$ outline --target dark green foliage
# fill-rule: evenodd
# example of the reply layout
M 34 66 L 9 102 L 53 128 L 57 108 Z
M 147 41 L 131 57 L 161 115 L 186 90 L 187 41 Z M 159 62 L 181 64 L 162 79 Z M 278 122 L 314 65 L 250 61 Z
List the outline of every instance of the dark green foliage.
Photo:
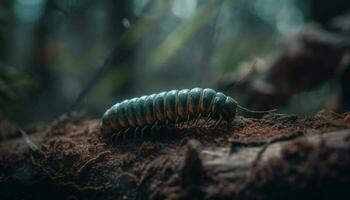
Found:
M 0 118 L 9 118 L 14 117 L 17 113 L 19 108 L 18 103 L 25 98 L 27 98 L 33 90 L 37 88 L 38 83 L 34 80 L 27 74 L 22 71 L 16 69 L 16 68 L 8 66 L 0 66 Z

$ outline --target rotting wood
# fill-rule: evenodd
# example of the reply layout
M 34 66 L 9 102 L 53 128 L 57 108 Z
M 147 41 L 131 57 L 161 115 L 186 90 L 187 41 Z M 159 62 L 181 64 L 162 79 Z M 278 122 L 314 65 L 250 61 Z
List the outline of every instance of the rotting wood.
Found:
M 233 130 L 227 130 L 224 125 L 216 132 L 206 132 L 205 128 L 199 132 L 182 132 L 172 137 L 154 138 L 150 140 L 130 142 L 123 145 L 108 146 L 98 138 L 98 121 L 66 122 L 58 126 L 50 127 L 45 131 L 29 134 L 30 139 L 34 139 L 40 151 L 32 151 L 21 137 L 1 142 L 0 151 L 0 199 L 27 199 L 48 198 L 58 199 L 74 197 L 81 199 L 230 199 L 262 199 L 336 197 L 340 195 L 350 195 L 345 186 L 350 184 L 350 129 L 343 115 L 325 115 L 320 113 L 314 117 L 306 119 L 274 114 L 259 120 L 237 117 L 234 122 Z M 94 188 L 85 190 L 81 188 Z

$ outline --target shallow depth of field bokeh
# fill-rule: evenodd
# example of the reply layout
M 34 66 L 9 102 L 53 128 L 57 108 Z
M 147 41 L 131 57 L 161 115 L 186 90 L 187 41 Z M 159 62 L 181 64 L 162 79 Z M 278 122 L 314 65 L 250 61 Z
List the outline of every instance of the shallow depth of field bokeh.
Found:
M 199 87 L 214 87 L 218 80 L 228 72 L 234 72 L 243 62 L 255 60 L 275 53 L 278 49 L 281 38 L 298 33 L 307 22 L 325 23 L 332 17 L 345 12 L 349 5 L 346 1 L 335 0 L 331 5 L 326 1 L 304 0 L 165 0 L 1 0 L 0 9 L 0 118 L 20 123 L 32 123 L 49 122 L 66 112 L 73 110 L 83 110 L 90 116 L 95 118 L 100 117 L 104 110 L 113 104 L 126 98 L 151 94 L 166 90 Z M 338 88 L 335 80 L 331 80 L 309 91 L 294 95 L 287 104 L 279 107 L 280 111 L 303 115 L 311 115 L 330 104 L 329 100 Z M 233 88 L 228 93 L 238 100 L 242 100 L 241 94 Z M 77 97 L 85 91 L 86 95 L 77 102 Z

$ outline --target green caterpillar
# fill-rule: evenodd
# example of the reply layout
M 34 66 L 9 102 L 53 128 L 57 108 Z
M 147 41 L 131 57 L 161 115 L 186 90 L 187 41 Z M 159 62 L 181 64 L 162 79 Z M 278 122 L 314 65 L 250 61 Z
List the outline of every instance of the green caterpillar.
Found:
M 232 98 L 222 93 L 209 88 L 196 88 L 192 89 L 172 90 L 171 91 L 159 93 L 123 101 L 114 105 L 104 113 L 101 122 L 101 132 L 103 137 L 118 136 L 132 130 L 136 133 L 140 128 L 142 132 L 148 128 L 152 129 L 161 126 L 175 125 L 179 123 L 202 118 L 212 119 L 217 121 L 215 127 L 223 120 L 229 123 L 234 119 L 238 103 Z

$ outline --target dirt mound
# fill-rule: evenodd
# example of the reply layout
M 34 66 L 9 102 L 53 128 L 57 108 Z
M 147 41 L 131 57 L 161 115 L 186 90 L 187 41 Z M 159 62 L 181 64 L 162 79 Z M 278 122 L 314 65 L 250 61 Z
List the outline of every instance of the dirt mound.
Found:
M 282 148 L 281 156 L 265 160 L 261 165 L 242 163 L 241 168 L 232 165 L 229 161 L 214 163 L 219 159 L 240 155 L 241 151 L 232 151 L 233 146 L 238 143 L 246 144 L 243 150 L 251 144 L 255 152 L 273 142 L 273 138 L 280 138 L 278 142 L 290 139 L 284 136 L 296 134 L 300 137 L 349 129 L 349 124 L 339 115 L 320 113 L 313 117 L 301 119 L 290 115 L 270 114 L 261 119 L 252 119 L 237 117 L 230 127 L 223 123 L 216 131 L 199 125 L 179 130 L 162 131 L 152 136 L 124 141 L 110 145 L 99 137 L 98 120 L 67 120 L 61 123 L 56 123 L 42 130 L 31 132 L 25 141 L 20 133 L 11 133 L 11 137 L 2 137 L 0 149 L 0 199 L 40 199 L 44 198 L 57 199 L 67 198 L 76 199 L 180 199 L 207 198 L 212 199 L 233 198 L 258 198 L 278 199 L 283 196 L 289 194 L 288 198 L 304 196 L 294 191 L 306 191 L 305 196 L 313 197 L 323 186 L 328 189 L 320 193 L 334 194 L 339 191 L 343 194 L 350 194 L 347 190 L 338 186 L 349 182 L 350 164 L 350 147 L 340 149 L 333 147 L 326 148 L 306 142 L 293 142 Z M 256 154 L 246 156 L 255 158 Z

